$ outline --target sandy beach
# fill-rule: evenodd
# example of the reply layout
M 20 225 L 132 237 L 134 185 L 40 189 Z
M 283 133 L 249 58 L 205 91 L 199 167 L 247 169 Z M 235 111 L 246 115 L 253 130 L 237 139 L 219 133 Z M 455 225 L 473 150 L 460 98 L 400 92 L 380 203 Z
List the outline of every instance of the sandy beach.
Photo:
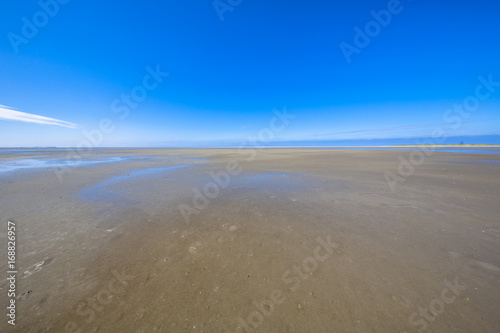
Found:
M 500 154 L 434 152 L 423 156 L 411 170 L 398 170 L 402 158 L 410 162 L 410 151 L 398 150 L 275 149 L 134 149 L 96 150 L 69 160 L 67 151 L 29 151 L 24 154 L 0 154 L 0 163 L 6 171 L 0 173 L 0 208 L 2 251 L 7 254 L 7 222 L 14 222 L 17 229 L 17 299 L 16 327 L 9 326 L 4 318 L 0 324 L 1 332 L 425 332 L 500 332 Z M 8 280 L 1 279 L 0 290 L 4 312 L 7 305 Z M 1 260 L 0 269 L 7 277 L 7 261 Z M 386 178 L 397 180 L 390 185 Z

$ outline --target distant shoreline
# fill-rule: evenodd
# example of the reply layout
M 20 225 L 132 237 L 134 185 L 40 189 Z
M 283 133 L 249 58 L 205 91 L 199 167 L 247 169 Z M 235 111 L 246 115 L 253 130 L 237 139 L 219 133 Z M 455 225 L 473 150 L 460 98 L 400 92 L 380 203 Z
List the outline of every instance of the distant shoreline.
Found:
M 425 144 L 421 145 L 409 144 L 402 144 L 400 145 L 391 145 L 369 146 L 329 146 L 331 145 L 319 146 L 307 145 L 301 146 L 299 145 L 295 146 L 291 145 L 285 146 L 274 145 L 251 146 L 204 146 L 196 147 L 198 146 L 158 147 L 155 146 L 151 147 L 94 147 L 93 150 L 138 149 L 171 149 L 180 150 L 184 149 L 188 150 L 199 149 L 277 149 L 295 148 L 296 149 L 319 148 L 329 148 L 333 149 L 338 148 L 353 148 L 357 149 L 368 148 L 418 148 L 422 147 L 427 148 L 500 148 L 500 145 L 478 144 L 448 145 L 441 145 Z M 49 150 L 47 149 L 62 150 L 82 150 L 77 147 L 0 147 L 0 150 L 11 150 L 18 149 L 22 150 L 29 149 L 33 149 L 38 150 L 42 149 Z
M 388 147 L 435 147 L 439 148 L 443 147 L 444 148 L 472 148 L 479 147 L 477 148 L 483 147 L 487 147 L 500 148 L 500 145 L 477 144 L 472 144 L 452 145 L 438 145 L 428 144 L 426 145 L 399 145 L 385 146 Z

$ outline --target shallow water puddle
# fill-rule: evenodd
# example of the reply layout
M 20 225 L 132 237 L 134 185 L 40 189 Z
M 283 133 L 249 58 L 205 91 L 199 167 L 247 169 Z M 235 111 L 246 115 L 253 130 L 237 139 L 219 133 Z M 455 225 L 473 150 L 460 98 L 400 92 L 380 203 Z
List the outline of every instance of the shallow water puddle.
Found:
M 103 200 L 108 201 L 111 199 L 121 198 L 121 195 L 111 190 L 107 189 L 108 186 L 117 183 L 130 181 L 142 176 L 146 176 L 161 172 L 170 171 L 191 166 L 193 164 L 185 164 L 181 165 L 174 165 L 163 167 L 159 167 L 140 169 L 131 171 L 121 175 L 112 177 L 93 186 L 85 188 L 79 192 L 79 196 L 84 199 L 88 201 L 97 201 L 102 202 Z
M 135 157 L 110 157 L 95 159 L 83 160 L 62 158 L 58 159 L 33 158 L 27 159 L 15 159 L 0 163 L 0 174 L 3 173 L 15 171 L 22 169 L 54 168 L 62 168 L 67 167 L 71 168 L 106 163 L 120 162 L 133 159 L 142 158 L 147 158 L 147 156 L 139 156 Z

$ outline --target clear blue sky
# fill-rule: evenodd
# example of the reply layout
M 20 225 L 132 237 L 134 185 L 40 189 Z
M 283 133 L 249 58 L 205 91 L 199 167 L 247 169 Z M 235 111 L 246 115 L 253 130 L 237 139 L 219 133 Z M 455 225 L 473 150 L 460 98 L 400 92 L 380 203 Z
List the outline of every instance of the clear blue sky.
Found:
M 389 23 L 373 33 L 370 43 L 351 55 L 349 64 L 340 46 L 342 42 L 355 46 L 355 26 L 364 31 L 367 24 L 374 19 L 370 12 L 378 12 L 394 5 L 389 1 L 288 1 L 232 0 L 233 6 L 220 17 L 211 0 L 127 1 L 62 1 L 58 8 L 48 7 L 54 16 L 41 13 L 42 7 L 35 1 L 25 2 L 3 1 L 0 7 L 0 146 L 76 146 L 85 138 L 84 131 L 98 129 L 100 120 L 107 118 L 112 121 L 113 131 L 102 136 L 99 146 L 164 146 L 237 144 L 269 125 L 274 109 L 285 109 L 296 116 L 284 130 L 274 136 L 276 141 L 346 140 L 430 137 L 434 128 L 442 128 L 448 136 L 500 134 L 500 84 L 458 125 L 442 118 L 447 109 L 475 94 L 479 75 L 500 83 L 500 2 L 492 0 L 460 1 L 401 0 Z M 112 111 L 112 102 L 142 83 L 148 67 L 157 67 L 170 74 L 138 104 L 124 120 Z M 23 26 L 34 21 L 40 25 L 37 34 Z

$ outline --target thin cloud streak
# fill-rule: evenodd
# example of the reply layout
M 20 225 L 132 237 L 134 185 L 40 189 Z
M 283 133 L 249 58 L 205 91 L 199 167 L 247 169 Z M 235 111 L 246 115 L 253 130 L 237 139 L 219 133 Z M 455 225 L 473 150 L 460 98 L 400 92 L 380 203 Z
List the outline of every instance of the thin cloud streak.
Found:
M 340 132 L 317 134 L 310 135 L 310 137 L 321 137 L 325 139 L 350 139 L 369 138 L 373 139 L 378 138 L 398 138 L 394 134 L 403 132 L 407 135 L 403 137 L 417 137 L 432 133 L 431 130 L 439 127 L 445 130 L 453 130 L 453 123 L 445 122 L 443 123 L 438 123 L 421 125 L 405 126 L 400 126 L 379 128 L 356 130 Z M 463 121 L 462 124 L 462 129 L 465 129 L 463 125 L 469 125 L 475 123 L 496 120 L 500 119 L 498 116 L 493 118 L 484 119 L 473 121 Z M 424 130 L 416 133 L 415 130 Z M 478 133 L 478 135 L 482 135 L 485 133 Z M 385 136 L 379 136 L 384 134 L 388 134 Z M 477 127 L 478 131 L 481 127 Z M 426 130 L 429 130 L 427 134 Z M 376 137 L 372 136 L 376 134 Z
M 32 114 L 15 110 L 9 107 L 0 104 L 0 119 L 4 120 L 15 121 L 34 123 L 45 125 L 51 125 L 64 127 L 73 129 L 79 127 L 76 124 L 69 122 L 53 118 Z
M 405 130 L 420 129 L 430 128 L 434 128 L 438 126 L 451 125 L 448 123 L 438 123 L 436 124 L 421 125 L 405 126 L 400 126 L 381 128 L 367 129 L 347 131 L 341 132 L 321 134 L 315 135 L 316 136 L 339 135 L 351 134 L 356 135 L 379 133 L 399 131 Z

